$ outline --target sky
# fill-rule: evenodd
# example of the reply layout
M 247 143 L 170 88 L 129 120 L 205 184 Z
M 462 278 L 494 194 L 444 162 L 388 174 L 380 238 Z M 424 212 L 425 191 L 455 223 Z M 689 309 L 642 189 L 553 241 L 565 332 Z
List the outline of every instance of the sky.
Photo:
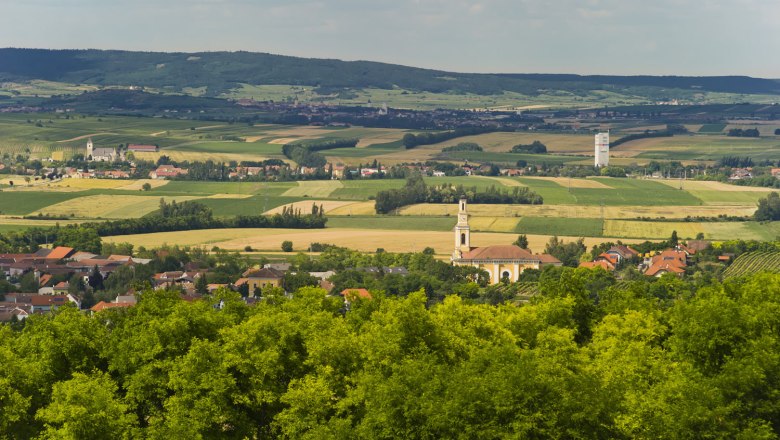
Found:
M 85 48 L 183 52 L 241 50 L 307 57 L 378 61 L 459 72 L 690 75 L 744 75 L 780 79 L 780 0 L 331 0 L 327 1 L 273 0 L 0 0 L 0 47 L 55 48 Z

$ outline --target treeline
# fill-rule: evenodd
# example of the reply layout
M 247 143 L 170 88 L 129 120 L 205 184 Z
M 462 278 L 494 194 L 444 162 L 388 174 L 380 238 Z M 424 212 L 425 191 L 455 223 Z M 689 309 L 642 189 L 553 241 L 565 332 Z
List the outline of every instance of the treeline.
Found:
M 523 306 L 474 304 L 456 295 L 430 307 L 423 291 L 397 298 L 374 291 L 371 299 L 353 299 L 347 312 L 343 300 L 317 288 L 302 288 L 288 298 L 277 289 L 267 289 L 256 306 L 246 306 L 237 293 L 222 289 L 198 302 L 181 301 L 176 291 L 139 290 L 139 303 L 128 309 L 108 309 L 91 316 L 69 307 L 0 327 L 1 394 L 0 431 L 11 438 L 503 438 L 776 438 L 780 432 L 780 377 L 780 323 L 780 275 L 763 273 L 719 283 L 711 280 L 684 281 L 668 275 L 660 279 L 618 282 L 603 270 L 561 268 L 541 273 L 538 297 Z
M 530 144 L 521 144 L 513 146 L 510 152 L 513 153 L 541 154 L 547 154 L 547 148 L 544 144 L 537 140 L 535 140 Z
M 379 191 L 375 199 L 375 211 L 379 214 L 387 214 L 401 207 L 417 203 L 457 203 L 460 197 L 465 196 L 471 203 L 482 204 L 543 204 L 543 198 L 526 187 L 515 187 L 510 190 L 492 186 L 480 191 L 476 186 L 470 187 L 446 185 L 438 186 L 428 186 L 419 175 L 408 178 L 403 188 Z
M 718 160 L 717 165 L 723 167 L 732 167 L 737 168 L 752 167 L 754 164 L 753 159 L 747 156 L 746 157 L 730 156 L 724 156 Z
M 733 137 L 759 137 L 760 135 L 758 128 L 749 129 L 745 129 L 735 128 L 728 131 L 727 135 Z
M 282 147 L 282 152 L 287 158 L 296 162 L 299 166 L 303 166 L 315 168 L 319 168 L 324 167 L 327 162 L 324 156 L 316 152 L 319 151 L 340 148 L 355 148 L 359 139 L 333 139 L 335 140 L 313 142 L 298 144 L 287 144 Z
M 648 138 L 671 137 L 675 134 L 673 130 L 668 129 L 661 131 L 651 131 L 647 130 L 642 133 L 633 134 L 625 136 L 610 143 L 610 149 L 614 148 L 624 143 L 636 140 Z
M 411 149 L 421 145 L 428 145 L 442 142 L 460 137 L 481 134 L 490 132 L 499 131 L 495 128 L 489 127 L 460 127 L 453 130 L 434 133 L 429 132 L 416 134 L 408 133 L 403 136 L 402 143 L 406 149 Z
M 443 148 L 441 151 L 444 152 L 471 151 L 483 151 L 482 147 L 476 143 L 470 142 L 463 142 L 456 145 L 451 146 Z

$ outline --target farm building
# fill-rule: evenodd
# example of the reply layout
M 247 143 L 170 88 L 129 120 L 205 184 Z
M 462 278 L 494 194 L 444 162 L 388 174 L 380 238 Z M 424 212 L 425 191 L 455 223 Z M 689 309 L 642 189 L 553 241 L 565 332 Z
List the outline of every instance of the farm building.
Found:
M 527 250 L 515 245 L 500 245 L 481 247 L 470 247 L 470 228 L 468 221 L 467 202 L 465 198 L 460 198 L 459 205 L 458 222 L 454 228 L 455 238 L 455 249 L 451 258 L 454 265 L 461 266 L 471 266 L 479 268 L 488 272 L 491 284 L 497 284 L 504 279 L 511 281 L 517 281 L 524 270 L 529 269 L 539 269 L 548 265 L 561 266 L 561 262 L 550 254 L 533 254 Z
M 159 148 L 155 145 L 154 145 L 129 144 L 127 149 L 131 152 L 157 152 Z
M 157 169 L 150 172 L 150 178 L 155 179 L 164 179 L 170 177 L 176 177 L 180 175 L 187 174 L 189 170 L 180 168 L 170 165 L 160 165 Z

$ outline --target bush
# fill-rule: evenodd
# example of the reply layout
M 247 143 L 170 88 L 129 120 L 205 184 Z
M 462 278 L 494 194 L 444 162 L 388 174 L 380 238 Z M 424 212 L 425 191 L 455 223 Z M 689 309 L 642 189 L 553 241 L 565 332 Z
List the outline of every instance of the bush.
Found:
M 513 153 L 542 154 L 546 154 L 547 150 L 546 146 L 538 140 L 534 140 L 532 144 L 521 144 L 513 146 L 510 152 Z
M 293 250 L 293 243 L 290 241 L 283 241 L 281 245 L 281 247 L 282 251 L 287 252 L 292 252 Z

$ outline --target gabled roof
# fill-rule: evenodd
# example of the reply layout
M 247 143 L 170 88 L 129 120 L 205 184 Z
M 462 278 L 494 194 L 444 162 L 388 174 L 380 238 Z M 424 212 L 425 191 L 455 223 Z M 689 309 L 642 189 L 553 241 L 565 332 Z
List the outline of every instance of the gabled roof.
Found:
M 30 295 L 30 303 L 34 306 L 60 305 L 68 303 L 69 301 L 68 297 L 64 295 Z
M 121 302 L 115 303 L 108 303 L 101 301 L 94 305 L 90 310 L 94 312 L 102 311 L 102 310 L 110 308 L 115 308 L 119 307 L 123 308 L 130 307 L 134 304 L 132 303 Z
M 467 252 L 463 253 L 462 259 L 471 260 L 494 259 L 513 260 L 517 260 L 521 259 L 526 260 L 539 260 L 532 254 L 526 250 L 514 245 L 497 245 L 491 246 L 473 248 Z
M 262 279 L 280 279 L 284 277 L 284 273 L 278 270 L 271 268 L 263 268 L 261 269 L 256 269 L 245 272 L 244 275 L 245 278 Z
M 639 252 L 628 246 L 622 245 L 617 245 L 611 247 L 606 253 L 611 253 L 613 252 L 619 254 L 623 258 L 629 259 L 639 255 Z
M 69 247 L 59 246 L 51 250 L 51 252 L 44 258 L 49 259 L 57 259 L 57 260 L 61 259 L 66 258 L 74 253 L 74 249 Z
M 649 268 L 645 273 L 645 275 L 654 276 L 660 273 L 665 272 L 672 272 L 677 274 L 681 274 L 685 272 L 685 269 L 680 267 L 673 264 L 664 263 L 662 264 L 654 265 Z

